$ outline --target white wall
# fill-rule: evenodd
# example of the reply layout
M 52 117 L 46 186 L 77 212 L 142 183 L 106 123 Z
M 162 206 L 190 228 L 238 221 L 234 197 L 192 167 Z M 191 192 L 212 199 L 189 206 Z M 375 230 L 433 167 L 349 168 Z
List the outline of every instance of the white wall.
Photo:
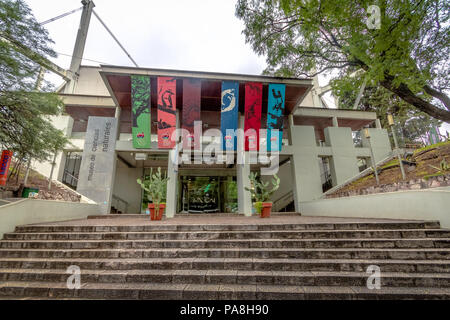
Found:
M 444 187 L 446 188 L 419 190 L 414 190 L 366 195 L 309 201 L 300 203 L 300 211 L 303 216 L 318 216 L 351 217 L 389 219 L 435 220 L 439 220 L 443 228 L 450 228 L 450 187 Z
M 113 195 L 114 195 L 128 202 L 128 209 L 126 213 L 141 213 L 141 189 L 136 180 L 142 177 L 143 172 L 142 168 L 129 168 L 121 161 L 117 159 L 116 170 L 116 175 L 114 181 Z
M 2 238 L 4 233 L 13 232 L 16 226 L 20 225 L 60 221 L 78 219 L 83 219 L 90 215 L 95 215 L 99 214 L 99 208 L 97 204 L 80 203 L 59 201 L 55 201 L 35 199 L 25 199 L 0 206 L 0 238 Z

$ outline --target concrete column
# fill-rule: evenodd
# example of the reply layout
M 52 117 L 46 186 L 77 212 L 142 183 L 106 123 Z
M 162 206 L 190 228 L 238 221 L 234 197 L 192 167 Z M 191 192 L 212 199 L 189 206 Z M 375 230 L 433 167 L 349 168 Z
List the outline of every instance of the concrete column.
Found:
M 353 177 L 359 173 L 359 170 L 357 164 L 357 156 L 353 141 L 351 128 L 328 127 L 324 129 L 326 145 L 331 147 L 332 153 L 332 157 L 330 163 L 330 169 L 334 187 L 335 186 L 340 184 L 348 179 Z
M 174 164 L 172 160 L 176 155 L 176 150 L 170 150 L 169 153 L 168 165 L 167 174 L 169 178 L 167 184 L 166 207 L 166 218 L 173 218 L 177 211 L 177 206 L 178 184 L 178 166 Z
M 372 146 L 374 157 L 375 162 L 377 163 L 387 157 L 391 154 L 392 150 L 387 130 L 385 129 L 381 129 L 369 128 L 370 138 L 370 142 Z M 369 148 L 369 142 L 362 133 L 362 144 L 364 148 Z
M 293 143 L 293 139 L 292 130 L 294 126 L 294 123 L 293 114 L 289 114 L 288 117 L 288 133 L 289 145 L 292 145 Z
M 378 129 L 382 129 L 381 123 L 379 119 L 376 119 L 375 124 L 376 122 L 376 128 Z
M 332 120 L 333 127 L 339 127 L 338 120 L 338 118 L 337 117 L 333 117 Z
M 251 195 L 249 191 L 245 190 L 245 187 L 250 188 L 250 182 L 249 178 L 250 172 L 249 156 L 248 152 L 245 152 L 243 157 L 245 162 L 244 164 L 236 164 L 237 176 L 238 200 L 238 212 L 247 216 L 251 216 L 252 212 L 252 204 Z
M 244 141 L 240 141 L 238 137 L 237 146 L 237 151 L 236 155 L 238 154 L 242 155 L 243 164 L 238 163 L 239 156 L 235 159 L 236 163 L 236 167 L 238 195 L 238 212 L 247 216 L 251 216 L 252 212 L 252 202 L 251 195 L 249 191 L 245 190 L 245 187 L 250 188 L 250 182 L 249 178 L 250 172 L 250 156 L 249 152 L 245 152 L 244 145 Z M 238 127 L 243 130 L 244 126 L 245 119 L 244 115 L 240 114 Z
M 292 175 L 292 182 L 295 208 L 297 212 L 300 212 L 300 202 L 307 201 L 319 198 L 322 194 L 322 186 L 320 176 L 320 171 L 318 159 L 318 150 L 316 144 L 314 126 L 292 126 L 292 134 L 295 138 L 293 142 L 293 154 L 290 159 Z

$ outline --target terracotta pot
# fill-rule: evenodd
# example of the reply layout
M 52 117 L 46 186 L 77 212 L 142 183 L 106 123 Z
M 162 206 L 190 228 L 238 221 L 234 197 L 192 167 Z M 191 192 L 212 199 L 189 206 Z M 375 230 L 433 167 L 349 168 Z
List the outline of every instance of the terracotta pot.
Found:
M 148 208 L 150 209 L 150 216 L 151 220 L 161 220 L 163 215 L 164 211 L 166 205 L 164 204 L 160 204 L 159 207 L 159 212 L 157 216 L 155 208 L 156 207 L 155 204 L 148 204 Z
M 270 216 L 272 205 L 272 203 L 270 202 L 263 202 L 262 205 L 262 209 L 260 217 L 263 218 L 269 218 Z

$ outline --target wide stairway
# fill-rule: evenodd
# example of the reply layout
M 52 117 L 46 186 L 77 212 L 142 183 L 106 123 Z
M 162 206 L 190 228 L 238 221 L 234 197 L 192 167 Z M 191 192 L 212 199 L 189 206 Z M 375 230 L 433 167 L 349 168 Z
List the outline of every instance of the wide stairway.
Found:
M 14 233 L 6 234 L 0 244 L 0 298 L 91 299 L 450 299 L 450 230 L 440 229 L 439 222 L 289 223 L 201 224 L 194 221 L 189 224 L 101 225 L 64 225 L 50 224 L 19 226 Z M 372 274 L 366 272 L 369 265 L 379 266 L 381 273 L 381 289 L 367 289 L 367 279 Z M 66 272 L 68 267 L 76 265 L 81 269 L 81 289 L 68 289 L 66 283 L 71 274 Z

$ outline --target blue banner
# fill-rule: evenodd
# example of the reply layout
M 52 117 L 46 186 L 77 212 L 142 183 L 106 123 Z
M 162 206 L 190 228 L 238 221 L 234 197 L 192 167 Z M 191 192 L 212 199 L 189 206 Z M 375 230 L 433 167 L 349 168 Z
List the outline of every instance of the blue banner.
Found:
M 237 144 L 236 131 L 238 127 L 238 114 L 239 92 L 239 83 L 232 81 L 222 81 L 221 106 L 221 129 L 223 140 L 222 146 L 223 150 L 231 150 L 235 151 Z
M 281 151 L 282 147 L 283 125 L 283 116 L 285 105 L 285 84 L 269 84 L 268 100 L 267 123 L 267 151 Z

